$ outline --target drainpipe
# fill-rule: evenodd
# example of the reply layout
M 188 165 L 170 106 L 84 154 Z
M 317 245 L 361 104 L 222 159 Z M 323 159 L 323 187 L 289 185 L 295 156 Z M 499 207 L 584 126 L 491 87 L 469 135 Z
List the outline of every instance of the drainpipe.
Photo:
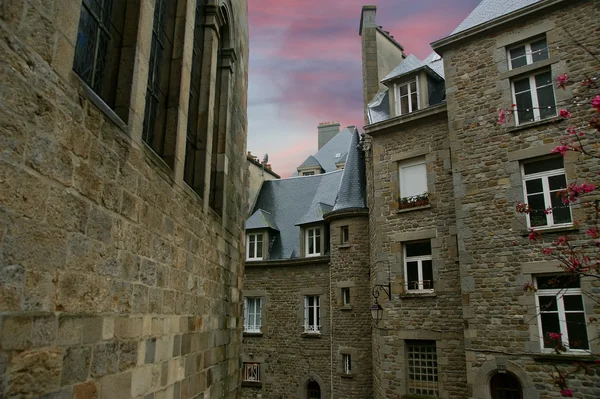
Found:
M 332 270 L 331 261 L 330 259 L 329 270 L 330 275 L 329 294 L 330 298 L 329 302 L 330 312 L 330 331 L 331 329 L 330 336 L 330 386 L 331 398 L 329 399 L 334 399 L 333 392 L 334 385 L 333 380 L 334 372 L 333 374 L 334 362 L 333 339 L 334 328 L 333 323 L 333 304 L 332 283 Z

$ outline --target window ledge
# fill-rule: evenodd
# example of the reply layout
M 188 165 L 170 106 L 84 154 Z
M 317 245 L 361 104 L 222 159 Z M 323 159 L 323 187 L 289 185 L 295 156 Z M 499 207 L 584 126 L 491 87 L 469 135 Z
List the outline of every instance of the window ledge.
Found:
M 352 305 L 341 305 L 343 306 L 339 307 L 339 310 L 344 311 L 348 311 L 352 310 Z
M 354 375 L 352 374 L 348 374 L 345 373 L 341 374 L 342 379 L 343 378 L 350 379 L 354 378 Z
M 427 209 L 431 208 L 431 204 L 421 206 L 408 208 L 398 209 L 397 209 L 395 213 L 398 214 L 413 211 Z
M 547 354 L 537 354 L 533 356 L 534 360 L 540 362 L 552 362 L 567 363 L 578 362 L 595 363 L 598 357 L 593 355 L 579 354 L 561 354 L 549 353 Z
M 351 246 L 351 244 L 346 243 L 338 245 L 338 248 L 350 248 Z
M 507 131 L 511 133 L 519 132 L 519 131 L 533 127 L 534 127 L 555 123 L 560 123 L 563 119 L 558 117 L 554 117 L 552 118 L 547 118 L 542 120 L 530 122 L 507 128 Z
M 540 234 L 546 234 L 566 232 L 578 232 L 579 230 L 580 229 L 576 226 L 571 225 L 567 226 L 558 226 L 554 227 L 533 229 L 534 232 Z M 520 233 L 524 237 L 529 236 L 530 233 L 531 235 L 531 230 L 524 230 Z
M 242 387 L 257 388 L 262 388 L 262 382 L 256 381 L 242 381 Z
M 435 291 L 419 291 L 415 292 L 406 292 L 398 296 L 403 299 L 412 298 L 419 298 L 436 297 L 437 295 Z
M 262 337 L 263 335 L 263 333 L 261 332 L 250 332 L 244 331 L 243 334 L 244 337 Z
M 303 332 L 301 335 L 302 338 L 321 338 L 321 333 L 319 332 Z
M 73 73 L 77 78 L 80 84 L 81 91 L 80 92 L 84 97 L 92 103 L 114 123 L 118 127 L 124 132 L 127 133 L 127 124 L 116 114 L 112 108 L 102 100 L 84 80 L 75 73 Z

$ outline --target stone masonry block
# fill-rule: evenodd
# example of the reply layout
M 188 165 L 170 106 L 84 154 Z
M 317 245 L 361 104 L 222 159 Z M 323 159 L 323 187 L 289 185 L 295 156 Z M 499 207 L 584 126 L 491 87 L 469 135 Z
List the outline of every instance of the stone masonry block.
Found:
M 0 339 L 0 343 L 3 350 L 21 350 L 29 348 L 32 344 L 32 318 L 24 316 L 9 316 L 3 318 L 1 328 Z
M 117 372 L 118 368 L 118 356 L 119 358 L 118 343 L 115 341 L 111 341 L 95 345 L 94 344 L 93 351 L 93 358 L 92 358 L 90 375 L 94 378 L 98 378 L 108 374 L 113 374 Z
M 92 352 L 92 348 L 89 346 L 73 346 L 66 349 L 63 357 L 62 368 L 63 370 L 61 380 L 61 384 L 62 386 L 84 381 L 86 380 L 89 374 L 90 364 Z
M 105 377 L 100 380 L 101 392 L 100 399 L 113 399 L 121 397 L 124 395 L 128 396 L 132 389 L 132 376 L 131 372 L 127 372 L 119 374 L 109 375 Z
M 15 355 L 11 360 L 8 366 L 7 373 L 7 380 L 5 394 L 9 397 L 29 397 L 38 396 L 58 389 L 60 380 L 62 359 L 62 351 L 58 348 L 43 348 L 34 350 L 21 352 Z

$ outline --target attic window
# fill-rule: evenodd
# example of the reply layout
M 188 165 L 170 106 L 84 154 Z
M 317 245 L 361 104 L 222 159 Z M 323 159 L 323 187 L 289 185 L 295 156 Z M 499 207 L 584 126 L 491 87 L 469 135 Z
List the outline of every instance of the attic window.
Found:
M 397 115 L 403 115 L 419 110 L 418 89 L 418 76 L 416 79 L 404 84 L 395 85 L 396 114 Z

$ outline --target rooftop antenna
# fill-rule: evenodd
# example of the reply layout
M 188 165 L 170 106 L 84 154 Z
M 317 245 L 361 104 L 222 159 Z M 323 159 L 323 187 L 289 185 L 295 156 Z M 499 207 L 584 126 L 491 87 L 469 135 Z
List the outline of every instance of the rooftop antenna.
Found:
M 264 176 L 264 172 L 265 166 L 268 162 L 268 155 L 269 154 L 265 153 L 263 158 L 262 167 L 262 175 L 260 176 Z

